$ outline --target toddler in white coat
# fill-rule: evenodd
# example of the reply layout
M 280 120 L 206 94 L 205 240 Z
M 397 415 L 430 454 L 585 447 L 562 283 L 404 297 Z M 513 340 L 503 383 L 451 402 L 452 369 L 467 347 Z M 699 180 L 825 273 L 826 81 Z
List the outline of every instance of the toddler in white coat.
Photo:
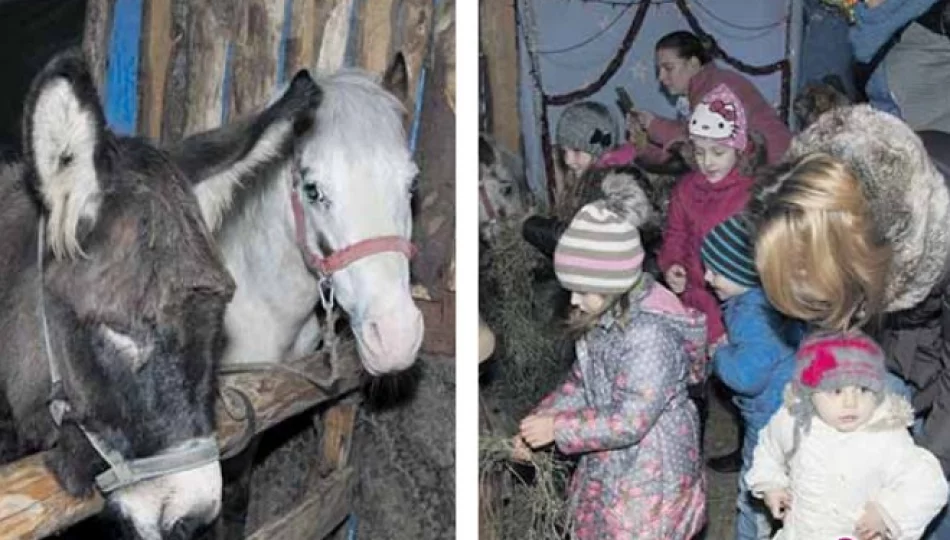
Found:
M 796 354 L 796 372 L 786 391 L 785 403 L 762 430 L 746 480 L 753 495 L 762 498 L 774 517 L 783 521 L 782 530 L 774 537 L 784 540 L 855 540 L 918 539 L 948 499 L 948 486 L 936 457 L 915 444 L 908 431 L 914 417 L 907 399 L 885 391 L 884 353 L 874 341 L 860 332 L 815 334 L 804 341 Z

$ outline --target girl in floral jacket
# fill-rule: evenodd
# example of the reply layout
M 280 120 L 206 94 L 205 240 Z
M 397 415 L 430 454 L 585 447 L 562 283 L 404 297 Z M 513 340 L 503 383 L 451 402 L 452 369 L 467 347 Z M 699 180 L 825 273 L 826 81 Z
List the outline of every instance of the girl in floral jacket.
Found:
M 703 315 L 684 307 L 674 295 L 641 270 L 643 252 L 636 227 L 618 206 L 602 200 L 583 206 L 560 239 L 555 252 L 555 270 L 562 285 L 572 292 L 572 304 L 577 308 L 570 324 L 584 334 L 576 343 L 577 360 L 567 381 L 549 396 L 521 424 L 520 434 L 515 437 L 515 455 L 523 458 L 535 449 L 554 443 L 562 453 L 581 456 L 569 489 L 574 535 L 577 539 L 630 538 L 663 540 L 690 539 L 705 524 L 705 484 L 700 456 L 698 412 L 686 393 L 687 383 L 704 372 L 705 350 Z

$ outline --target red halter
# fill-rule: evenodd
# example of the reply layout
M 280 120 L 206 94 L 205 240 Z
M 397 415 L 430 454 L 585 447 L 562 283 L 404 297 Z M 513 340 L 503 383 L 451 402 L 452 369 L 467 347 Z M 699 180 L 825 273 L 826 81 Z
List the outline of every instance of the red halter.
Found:
M 321 278 L 328 278 L 333 274 L 359 259 L 379 253 L 388 252 L 394 252 L 403 253 L 409 260 L 416 254 L 417 248 L 407 239 L 399 235 L 383 236 L 362 240 L 324 257 L 312 252 L 307 245 L 303 206 L 298 188 L 302 180 L 297 164 L 296 158 L 292 162 L 292 182 L 291 201 L 293 212 L 296 242 L 307 267 Z
M 480 181 L 479 186 L 479 194 L 480 202 L 484 210 L 489 221 L 493 221 L 497 218 L 497 214 L 486 189 L 484 185 Z

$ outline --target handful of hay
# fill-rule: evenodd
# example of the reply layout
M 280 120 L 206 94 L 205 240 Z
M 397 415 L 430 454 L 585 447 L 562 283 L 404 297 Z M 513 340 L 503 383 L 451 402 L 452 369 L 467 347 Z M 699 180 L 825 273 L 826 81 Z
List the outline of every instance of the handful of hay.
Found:
M 557 458 L 553 452 L 533 452 L 530 465 L 512 461 L 512 437 L 487 436 L 483 434 L 480 440 L 480 493 L 483 512 L 483 527 L 496 538 L 502 539 L 513 538 L 538 539 L 567 538 L 571 527 L 571 518 L 564 492 L 569 475 L 569 464 Z M 533 479 L 525 479 L 521 473 L 529 467 L 533 467 Z

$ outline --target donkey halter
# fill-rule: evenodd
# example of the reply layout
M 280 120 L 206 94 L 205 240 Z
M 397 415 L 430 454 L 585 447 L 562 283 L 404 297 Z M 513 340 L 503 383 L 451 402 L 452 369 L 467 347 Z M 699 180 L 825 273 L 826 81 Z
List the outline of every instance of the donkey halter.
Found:
M 78 419 L 67 417 L 73 410 L 66 395 L 60 371 L 53 352 L 45 309 L 45 288 L 43 280 L 45 245 L 45 217 L 41 216 L 37 236 L 37 257 L 40 276 L 39 285 L 38 316 L 40 320 L 51 379 L 51 386 L 48 407 L 55 425 L 60 428 L 65 420 L 73 421 L 78 426 L 93 448 L 108 465 L 108 469 L 96 476 L 95 483 L 103 494 L 146 480 L 197 468 L 219 460 L 219 451 L 215 436 L 188 439 L 177 448 L 144 458 L 126 459 L 103 439 L 90 430 Z

